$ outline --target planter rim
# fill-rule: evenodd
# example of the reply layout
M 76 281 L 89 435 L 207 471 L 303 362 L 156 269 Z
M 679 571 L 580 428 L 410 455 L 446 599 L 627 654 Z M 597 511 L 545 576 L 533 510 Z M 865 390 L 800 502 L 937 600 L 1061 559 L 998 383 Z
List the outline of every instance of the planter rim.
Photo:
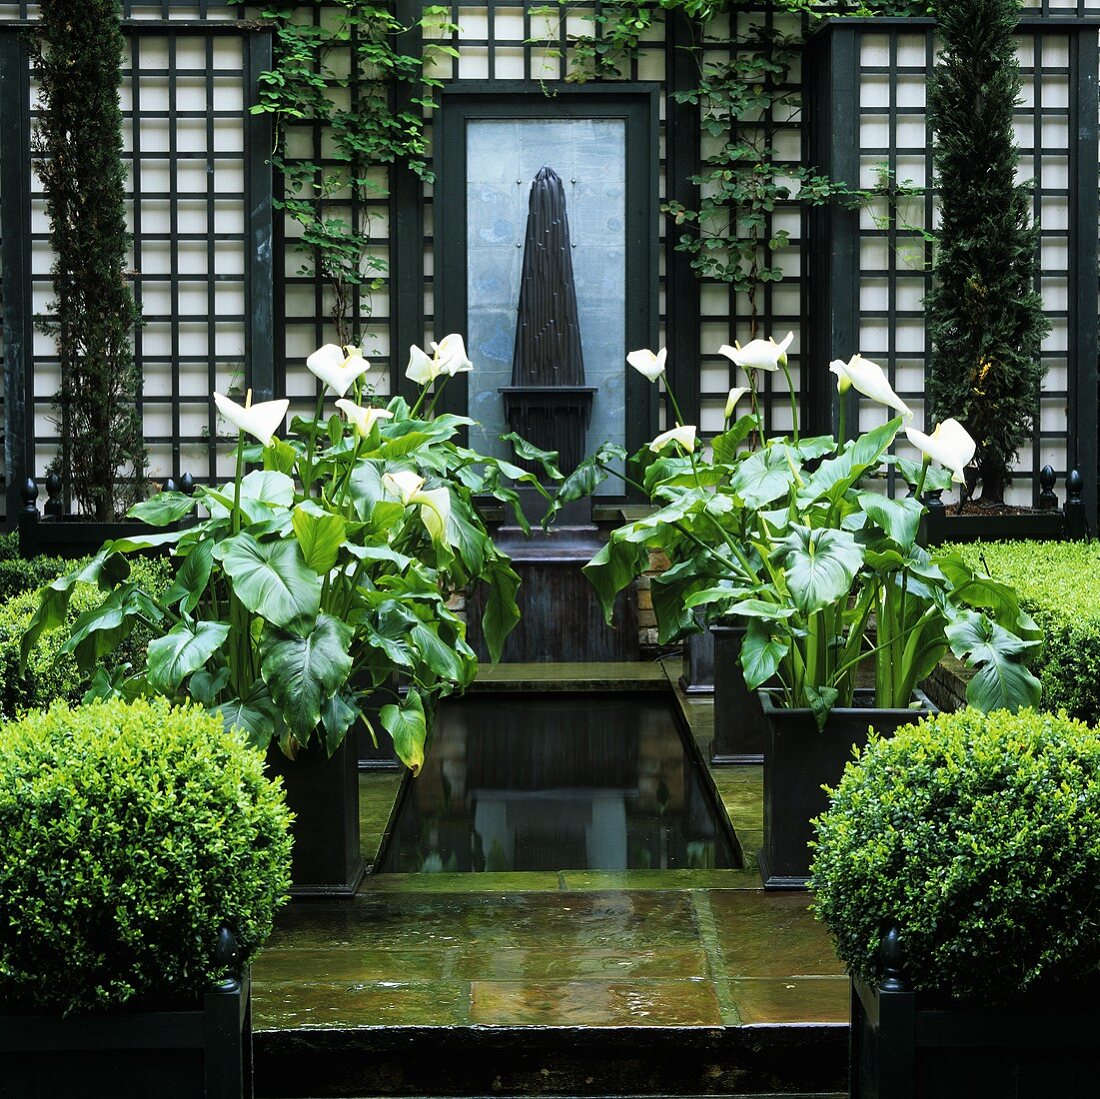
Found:
M 872 706 L 834 707 L 830 712 L 830 717 L 858 719 L 861 715 L 876 714 L 895 716 L 912 716 L 914 720 L 939 713 L 939 709 L 919 687 L 913 691 L 914 700 L 920 703 L 919 708 L 881 708 Z M 770 720 L 783 721 L 803 721 L 812 717 L 813 712 L 809 707 L 791 708 L 776 705 L 773 697 L 777 692 L 773 690 L 761 688 L 757 692 L 762 708 Z M 865 698 L 873 697 L 873 688 L 857 688 L 854 695 Z M 790 715 L 789 719 L 783 716 Z

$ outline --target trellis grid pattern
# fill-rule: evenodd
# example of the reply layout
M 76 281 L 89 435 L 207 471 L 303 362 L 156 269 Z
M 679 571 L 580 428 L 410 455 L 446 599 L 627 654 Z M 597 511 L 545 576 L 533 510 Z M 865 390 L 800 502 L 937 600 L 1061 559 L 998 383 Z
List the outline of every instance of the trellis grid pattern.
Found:
M 131 284 L 144 321 L 134 334 L 134 355 L 143 378 L 142 412 L 149 452 L 149 475 L 155 483 L 190 472 L 199 481 L 219 474 L 218 428 L 209 397 L 211 390 L 242 392 L 251 383 L 261 396 L 272 389 L 270 357 L 271 308 L 267 304 L 265 332 L 255 323 L 270 298 L 270 185 L 263 162 L 270 150 L 266 121 L 249 118 L 256 72 L 271 65 L 270 35 L 227 20 L 160 23 L 161 4 L 148 20 L 135 19 L 127 31 L 129 55 L 123 75 L 124 157 L 128 164 L 128 212 L 133 239 Z M 30 214 L 23 316 L 27 349 L 22 393 L 29 430 L 22 463 L 8 447 L 8 463 L 41 479 L 58 446 L 52 401 L 59 381 L 54 340 L 28 327 L 51 311 L 51 252 L 44 196 L 36 176 L 14 158 L 6 164 L 5 185 L 23 171 Z M 23 88 L 4 98 L 9 115 L 21 101 L 27 114 L 23 129 L 32 127 L 38 99 L 15 23 L 5 25 L 6 65 L 22 69 Z M 20 486 L 9 476 L 8 511 Z M 5 230 L 13 220 L 12 210 L 5 210 Z
M 1062 26 L 1052 19 L 1022 23 L 1019 44 L 1023 89 L 1014 127 L 1020 149 L 1020 179 L 1032 181 L 1033 216 L 1040 226 L 1040 267 L 1037 282 L 1053 330 L 1041 349 L 1047 372 L 1036 411 L 1036 431 L 1030 448 L 1020 454 L 1009 500 L 1031 507 L 1039 501 L 1038 470 L 1050 464 L 1061 481 L 1071 467 L 1082 466 L 1087 481 L 1095 477 L 1095 429 L 1090 447 L 1077 422 L 1095 424 L 1095 395 L 1086 379 L 1095 377 L 1096 284 L 1095 214 L 1091 221 L 1092 248 L 1076 214 L 1094 208 L 1097 182 L 1095 125 L 1096 65 L 1096 26 Z M 847 159 L 874 198 L 860 211 L 850 279 L 837 277 L 827 313 L 857 286 L 852 328 L 861 353 L 885 366 L 895 389 L 916 413 L 918 423 L 927 418 L 924 397 L 924 363 L 927 344 L 923 299 L 931 284 L 936 209 L 931 142 L 925 115 L 926 79 L 936 56 L 932 25 L 893 20 L 888 24 L 853 24 L 852 75 L 844 75 L 842 62 L 834 65 L 839 101 L 852 107 L 854 115 L 843 135 L 854 145 L 849 155 L 834 149 L 837 159 Z M 863 430 L 884 420 L 884 409 L 862 400 L 858 420 Z M 1091 289 L 1080 290 L 1080 269 L 1091 266 Z M 830 65 L 823 56 L 817 62 L 824 71 Z M 818 95 L 832 94 L 819 85 Z

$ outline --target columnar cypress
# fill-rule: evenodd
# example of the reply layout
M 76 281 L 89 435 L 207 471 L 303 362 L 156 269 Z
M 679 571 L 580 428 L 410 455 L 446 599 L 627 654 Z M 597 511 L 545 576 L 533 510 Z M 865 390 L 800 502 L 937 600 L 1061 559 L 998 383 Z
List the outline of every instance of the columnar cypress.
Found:
M 118 97 L 124 41 L 119 0 L 41 0 L 39 63 L 41 113 L 34 137 L 35 168 L 45 188 L 55 261 L 52 271 L 55 295 L 51 319 L 41 326 L 57 340 L 62 380 L 56 402 L 61 440 L 60 464 L 81 511 L 104 521 L 124 511 L 144 476 L 145 456 L 141 419 L 136 404 L 142 384 L 133 360 L 131 336 L 140 318 L 127 282 L 129 248 L 124 193 L 125 169 L 122 159 L 122 115 Z
M 984 500 L 1003 501 L 1006 482 L 1019 449 L 1031 438 L 1044 369 L 1040 357 L 1041 343 L 1050 330 L 1036 286 L 1038 229 L 1029 218 L 1029 187 L 1016 181 L 1018 153 L 1011 124 L 1021 84 L 1013 37 L 1019 16 L 1019 0 L 934 0 L 941 54 L 929 87 L 928 120 L 935 137 L 934 157 L 941 204 L 941 224 L 932 291 L 926 300 L 932 351 L 926 388 L 936 420 L 953 417 L 963 422 L 978 444 L 975 462 Z

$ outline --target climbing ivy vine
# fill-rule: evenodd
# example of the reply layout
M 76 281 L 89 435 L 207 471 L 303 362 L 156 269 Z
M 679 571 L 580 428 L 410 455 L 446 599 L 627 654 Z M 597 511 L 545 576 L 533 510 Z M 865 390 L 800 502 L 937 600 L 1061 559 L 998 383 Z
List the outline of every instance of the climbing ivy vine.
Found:
M 748 302 L 750 335 L 756 336 L 761 288 L 784 278 L 779 255 L 791 243 L 788 231 L 774 228 L 772 214 L 791 198 L 806 206 L 835 201 L 858 205 L 869 200 L 869 193 L 782 158 L 776 142 L 782 119 L 793 120 L 801 108 L 801 91 L 791 83 L 792 71 L 801 54 L 805 30 L 822 16 L 927 15 L 927 3 L 904 0 L 899 3 L 823 3 L 819 0 L 775 0 L 770 4 L 739 3 L 734 0 L 659 0 L 657 4 L 629 1 L 605 5 L 592 16 L 593 34 L 578 36 L 570 46 L 570 80 L 622 78 L 628 61 L 636 55 L 653 23 L 667 12 L 678 11 L 688 18 L 694 37 L 693 55 L 698 61 L 698 79 L 693 87 L 672 92 L 674 100 L 698 105 L 706 147 L 699 172 L 690 180 L 700 188 L 700 202 L 695 210 L 674 200 L 662 208 L 680 231 L 676 248 L 691 255 L 691 265 L 700 277 L 731 284 Z M 728 60 L 704 60 L 706 49 L 720 45 L 728 48 Z M 729 29 L 719 36 L 714 25 L 718 16 L 729 16 Z
M 368 200 L 386 197 L 388 164 L 402 163 L 427 183 L 432 181 L 424 132 L 425 114 L 436 106 L 430 92 L 441 83 L 428 74 L 432 58 L 457 52 L 444 42 L 430 42 L 419 54 L 402 51 L 400 44 L 417 25 L 438 33 L 452 31 L 447 6 L 426 6 L 416 24 L 404 25 L 387 5 L 366 0 L 331 0 L 306 7 L 268 6 L 260 14 L 275 25 L 275 65 L 260 77 L 260 101 L 252 112 L 274 115 L 276 140 L 271 162 L 284 181 L 283 196 L 274 204 L 302 227 L 297 247 L 305 259 L 298 274 L 321 278 L 330 292 L 330 319 L 340 344 L 360 344 L 363 333 L 355 330 L 359 317 L 370 314 L 370 294 L 380 286 L 388 264 L 372 247 Z M 291 139 L 297 123 L 310 124 L 321 134 L 320 153 L 311 141 L 308 153 Z M 398 85 L 405 87 L 405 95 L 394 94 Z

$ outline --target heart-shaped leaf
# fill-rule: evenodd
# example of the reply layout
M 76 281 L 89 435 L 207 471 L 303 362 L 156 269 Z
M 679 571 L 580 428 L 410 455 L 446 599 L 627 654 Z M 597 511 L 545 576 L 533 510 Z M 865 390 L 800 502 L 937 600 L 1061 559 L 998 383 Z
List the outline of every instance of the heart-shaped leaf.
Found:
M 249 610 L 277 626 L 286 628 L 297 624 L 296 631 L 308 632 L 319 611 L 322 585 L 321 577 L 306 566 L 297 541 L 259 542 L 243 531 L 219 543 L 215 552 L 232 584 L 234 593 Z
M 354 633 L 352 627 L 332 615 L 319 614 L 311 631 L 301 637 L 276 629 L 265 628 L 261 642 L 261 674 L 273 699 L 299 743 L 306 744 L 321 720 L 321 711 L 326 701 L 348 681 L 354 663 L 348 652 Z

